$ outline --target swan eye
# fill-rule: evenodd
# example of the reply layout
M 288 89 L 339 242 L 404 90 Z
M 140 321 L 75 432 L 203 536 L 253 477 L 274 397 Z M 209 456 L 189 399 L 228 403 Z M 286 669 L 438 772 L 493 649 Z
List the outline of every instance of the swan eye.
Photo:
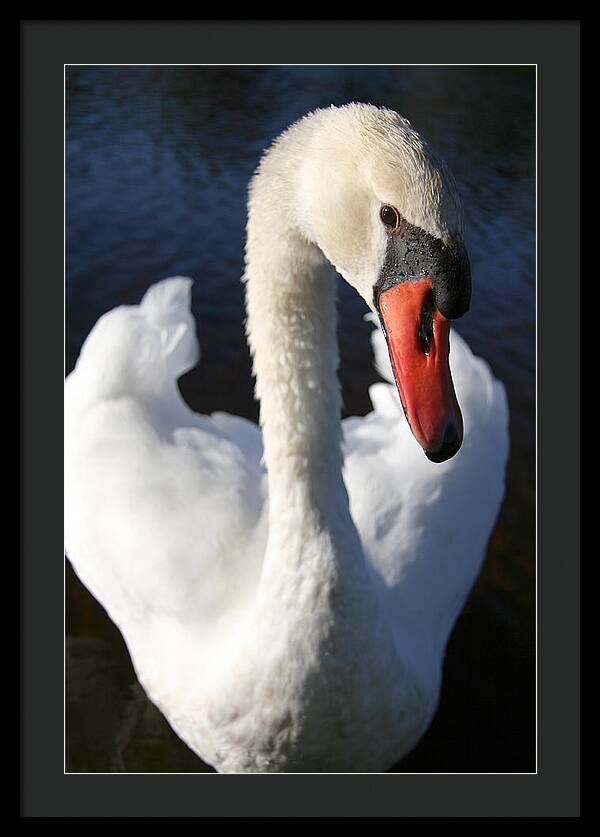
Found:
M 384 225 L 390 229 L 395 229 L 398 227 L 400 218 L 397 210 L 393 207 L 389 205 L 384 205 L 380 211 L 380 217 Z

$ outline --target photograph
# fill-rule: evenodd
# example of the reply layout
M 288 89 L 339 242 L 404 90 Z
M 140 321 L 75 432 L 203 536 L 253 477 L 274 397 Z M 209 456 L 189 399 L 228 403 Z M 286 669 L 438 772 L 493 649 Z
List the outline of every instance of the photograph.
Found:
M 66 64 L 64 68 L 64 304 L 65 774 L 537 774 L 536 340 L 537 336 L 537 70 L 535 64 Z

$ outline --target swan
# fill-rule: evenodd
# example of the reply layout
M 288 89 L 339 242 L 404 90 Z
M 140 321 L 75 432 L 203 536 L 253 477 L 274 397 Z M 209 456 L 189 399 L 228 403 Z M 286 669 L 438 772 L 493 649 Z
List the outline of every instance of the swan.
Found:
M 260 406 L 260 425 L 220 412 L 205 417 L 191 411 L 181 397 L 176 380 L 200 359 L 187 277 L 173 277 L 150 287 L 139 305 L 117 307 L 100 318 L 88 336 L 65 386 L 65 551 L 75 571 L 122 632 L 142 688 L 189 747 L 218 772 L 381 772 L 393 766 L 417 743 L 436 714 L 446 642 L 480 566 L 503 496 L 508 443 L 506 394 L 503 386 L 449 325 L 468 310 L 471 284 L 459 197 L 451 173 L 405 118 L 388 109 L 357 103 L 314 111 L 287 129 L 265 153 L 250 184 L 245 258 L 246 326 Z M 336 271 L 356 290 L 370 309 L 375 364 L 383 380 L 370 388 L 373 412 L 340 421 L 335 292 Z

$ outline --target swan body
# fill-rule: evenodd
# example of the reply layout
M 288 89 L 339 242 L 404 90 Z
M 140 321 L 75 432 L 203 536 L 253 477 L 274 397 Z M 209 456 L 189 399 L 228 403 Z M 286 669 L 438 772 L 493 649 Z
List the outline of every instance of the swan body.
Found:
M 394 204 L 411 225 L 440 241 L 462 236 L 460 206 L 451 177 L 405 120 L 391 112 L 360 104 L 315 112 L 289 129 L 265 156 L 251 185 L 245 271 L 249 338 L 261 407 L 261 429 L 245 419 L 220 413 L 202 417 L 188 409 L 177 388 L 177 378 L 197 362 L 199 354 L 190 302 L 191 280 L 178 276 L 152 286 L 139 305 L 117 308 L 102 316 L 86 340 L 74 371 L 66 380 L 66 552 L 78 575 L 122 631 L 141 684 L 181 738 L 205 761 L 222 772 L 363 772 L 389 769 L 418 742 L 436 711 L 446 641 L 479 568 L 502 498 L 508 445 L 506 396 L 485 363 L 452 331 L 450 362 L 465 425 L 464 444 L 453 459 L 429 462 L 411 434 L 394 381 L 384 333 L 377 327 L 372 336 L 376 365 L 384 381 L 371 387 L 372 414 L 339 422 L 334 268 L 362 294 L 378 323 L 373 288 L 388 246 L 378 218 L 379 204 Z

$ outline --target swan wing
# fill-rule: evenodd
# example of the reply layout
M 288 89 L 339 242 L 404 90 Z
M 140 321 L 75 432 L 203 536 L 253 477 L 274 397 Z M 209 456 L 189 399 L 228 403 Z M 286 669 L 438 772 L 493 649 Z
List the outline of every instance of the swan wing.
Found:
M 487 363 L 474 355 L 459 334 L 452 330 L 450 359 L 453 377 L 464 418 L 465 432 L 462 448 L 455 457 L 441 464 L 428 461 L 415 441 L 404 417 L 382 332 L 378 327 L 371 335 L 376 368 L 385 381 L 369 388 L 374 411 L 365 417 L 344 420 L 345 478 L 350 498 L 351 511 L 362 540 L 364 551 L 400 652 L 426 678 L 439 668 L 448 636 L 478 572 L 504 493 L 504 474 L 508 451 L 508 409 L 504 387 L 493 375 Z
M 252 597 L 262 561 L 266 536 L 266 476 L 261 462 L 262 448 L 260 432 L 254 423 L 224 414 L 201 416 L 188 409 L 177 388 L 176 378 L 196 363 L 199 353 L 190 306 L 191 279 L 176 277 L 152 286 L 140 305 L 117 308 L 102 317 L 87 338 L 74 371 L 67 379 L 65 391 L 66 552 L 76 572 L 124 633 L 141 680 L 152 680 L 152 670 L 161 670 L 160 681 L 166 683 L 174 645 L 184 654 L 201 654 L 203 646 L 219 649 L 219 635 L 230 636 Z M 180 657 L 172 672 L 185 669 Z

